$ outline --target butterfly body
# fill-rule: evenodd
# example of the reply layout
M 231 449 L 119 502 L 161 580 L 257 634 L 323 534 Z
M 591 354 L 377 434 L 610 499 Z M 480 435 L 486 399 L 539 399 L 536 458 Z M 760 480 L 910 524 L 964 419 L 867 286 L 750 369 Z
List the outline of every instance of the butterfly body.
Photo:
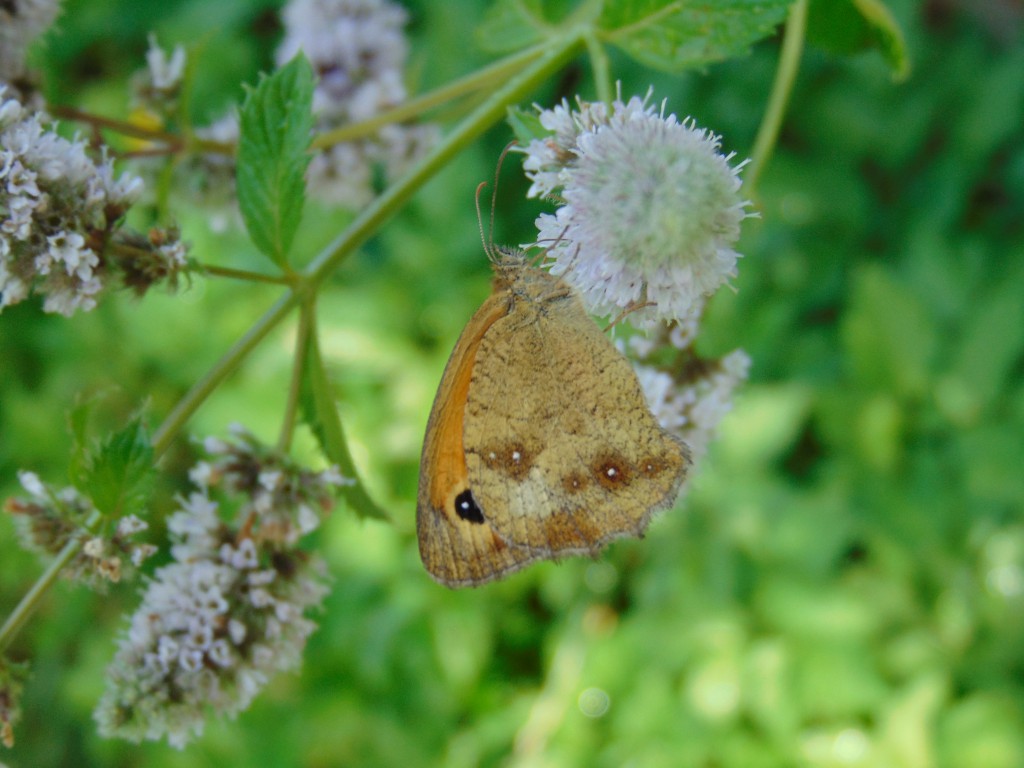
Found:
M 691 461 L 685 446 L 658 425 L 647 405 L 633 369 L 591 319 L 573 289 L 559 277 L 527 264 L 520 253 L 504 253 L 495 264 L 495 289 L 466 326 L 448 362 L 429 418 L 422 459 L 417 510 L 417 530 L 422 561 L 434 579 L 451 587 L 477 585 L 507 575 L 537 560 L 596 553 L 609 542 L 624 536 L 641 536 L 654 513 L 673 504 Z

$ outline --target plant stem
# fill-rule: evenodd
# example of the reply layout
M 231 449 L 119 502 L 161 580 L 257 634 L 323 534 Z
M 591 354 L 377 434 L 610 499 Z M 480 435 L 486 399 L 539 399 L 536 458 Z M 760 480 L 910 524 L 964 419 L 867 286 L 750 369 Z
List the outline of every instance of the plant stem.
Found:
M 306 352 L 310 342 L 311 335 L 314 331 L 315 298 L 311 296 L 300 305 L 299 325 L 295 341 L 294 360 L 284 415 L 276 449 L 282 452 L 287 452 L 291 445 L 295 427 L 305 370 Z
M 750 165 L 744 175 L 744 187 L 752 198 L 756 193 L 756 188 L 762 173 L 773 151 L 798 70 L 805 37 L 808 6 L 808 0 L 795 0 L 789 11 L 779 64 L 773 84 L 771 95 L 755 141 Z
M 112 119 L 89 113 L 72 107 L 58 105 L 49 108 L 56 117 L 89 124 L 98 129 L 109 129 L 122 135 L 142 140 L 162 142 L 177 150 L 184 142 L 179 135 L 160 130 L 147 128 L 130 122 Z
M 155 457 L 159 458 L 167 449 L 189 418 L 226 377 L 238 367 L 242 361 L 297 304 L 299 294 L 291 289 L 269 309 L 254 324 L 214 365 L 186 394 L 176 405 L 153 434 L 153 448 Z
M 30 617 L 45 594 L 55 582 L 63 568 L 68 565 L 77 554 L 83 543 L 84 537 L 78 536 L 69 540 L 7 618 L 0 630 L 0 655 L 4 652 L 23 625 Z M 93 511 L 83 526 L 89 530 L 100 521 L 101 516 L 98 511 Z
M 459 152 L 488 128 L 505 116 L 508 105 L 522 99 L 581 49 L 584 43 L 584 31 L 574 31 L 549 41 L 545 52 L 517 75 L 509 80 L 485 101 L 397 183 L 391 186 L 362 211 L 345 231 L 309 264 L 305 272 L 313 283 L 318 284 L 351 252 L 364 242 L 430 178 L 440 170 Z
M 598 99 L 610 107 L 614 98 L 614 90 L 612 86 L 608 56 L 601 42 L 592 34 L 587 34 L 586 43 Z
M 250 282 L 268 283 L 278 285 L 289 285 L 294 279 L 281 275 L 272 275 L 237 269 L 212 265 L 201 264 L 197 268 L 200 273 Z
M 325 132 L 317 136 L 312 143 L 313 150 L 356 139 L 372 136 L 384 125 L 404 121 L 418 116 L 434 107 L 506 79 L 512 74 L 521 71 L 525 65 L 543 55 L 546 44 L 528 49 L 501 60 L 487 67 L 428 93 L 413 98 L 372 118 Z

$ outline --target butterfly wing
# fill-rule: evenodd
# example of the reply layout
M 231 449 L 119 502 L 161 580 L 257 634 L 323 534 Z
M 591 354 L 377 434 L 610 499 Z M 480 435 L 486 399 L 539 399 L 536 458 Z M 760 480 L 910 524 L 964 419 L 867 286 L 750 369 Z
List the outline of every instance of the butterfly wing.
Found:
M 522 290 L 514 305 L 481 336 L 465 407 L 464 442 L 468 486 L 487 526 L 516 552 L 520 562 L 573 554 L 593 554 L 614 538 L 642 535 L 653 514 L 674 503 L 690 462 L 686 446 L 661 428 L 649 410 L 634 371 L 586 313 L 577 297 L 558 279 L 532 269 L 542 284 Z
M 477 585 L 520 568 L 540 557 L 524 547 L 517 547 L 495 533 L 476 503 L 469 482 L 465 458 L 463 438 L 467 399 L 481 343 L 496 321 L 504 316 L 510 306 L 507 296 L 503 292 L 492 295 L 481 307 L 466 326 L 448 362 L 430 414 L 422 453 L 417 508 L 417 534 L 422 563 L 434 579 L 450 587 Z

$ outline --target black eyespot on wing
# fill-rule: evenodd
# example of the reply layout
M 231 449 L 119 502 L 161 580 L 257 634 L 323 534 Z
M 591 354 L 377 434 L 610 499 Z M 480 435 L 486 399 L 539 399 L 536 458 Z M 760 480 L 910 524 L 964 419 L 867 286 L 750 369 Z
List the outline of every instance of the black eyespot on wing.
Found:
M 470 523 L 481 524 L 485 522 L 484 517 L 471 492 L 469 489 L 464 489 L 455 499 L 454 506 L 456 514 L 462 519 Z

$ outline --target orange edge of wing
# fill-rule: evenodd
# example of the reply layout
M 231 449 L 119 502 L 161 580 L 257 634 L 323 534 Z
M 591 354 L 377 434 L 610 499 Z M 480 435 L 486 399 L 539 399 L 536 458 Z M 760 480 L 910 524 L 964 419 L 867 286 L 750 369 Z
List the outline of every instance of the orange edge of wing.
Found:
M 477 353 L 483 337 L 496 321 L 508 313 L 508 305 L 504 296 L 492 294 L 471 318 L 456 344 L 446 366 L 434 405 L 429 419 L 422 463 L 430 466 L 428 499 L 433 508 L 448 511 L 445 506 L 454 488 L 468 487 L 468 475 L 463 443 L 465 410 Z

